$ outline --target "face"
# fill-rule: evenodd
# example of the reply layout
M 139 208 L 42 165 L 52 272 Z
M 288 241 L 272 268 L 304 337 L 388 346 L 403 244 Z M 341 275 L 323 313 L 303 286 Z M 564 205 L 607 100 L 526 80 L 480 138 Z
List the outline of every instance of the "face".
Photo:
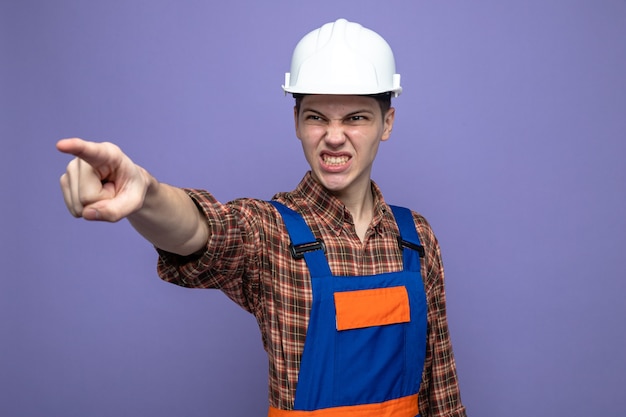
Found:
M 302 144 L 305 156 L 311 168 L 314 177 L 333 194 L 339 197 L 352 198 L 363 194 L 370 186 L 370 178 L 372 167 L 380 142 L 388 139 L 392 129 L 395 113 L 393 107 L 383 116 L 378 102 L 374 98 L 363 96 L 321 95 L 308 95 L 301 100 L 300 111 L 294 110 L 296 133 Z

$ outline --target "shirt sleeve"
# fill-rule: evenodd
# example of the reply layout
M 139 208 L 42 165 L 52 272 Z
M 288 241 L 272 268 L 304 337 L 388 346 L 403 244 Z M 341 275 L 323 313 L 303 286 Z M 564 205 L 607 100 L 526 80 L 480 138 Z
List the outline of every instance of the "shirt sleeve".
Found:
M 428 305 L 428 337 L 424 372 L 419 397 L 419 408 L 421 417 L 466 417 L 466 410 L 462 404 L 451 340 L 447 321 L 445 288 L 444 283 L 444 272 L 439 244 L 430 226 L 423 217 L 416 215 L 415 219 L 418 231 L 426 251 L 423 272 Z
M 259 239 L 253 227 L 254 216 L 250 215 L 250 205 L 244 199 L 222 204 L 211 194 L 205 190 L 185 189 L 203 215 L 209 227 L 209 237 L 206 247 L 197 253 L 187 256 L 181 256 L 158 249 L 159 258 L 157 268 L 158 274 L 164 281 L 188 288 L 212 288 L 220 290 L 241 307 L 252 313 L 256 312 L 259 287 L 258 263 L 256 261 L 255 249 L 260 246 L 254 242 Z

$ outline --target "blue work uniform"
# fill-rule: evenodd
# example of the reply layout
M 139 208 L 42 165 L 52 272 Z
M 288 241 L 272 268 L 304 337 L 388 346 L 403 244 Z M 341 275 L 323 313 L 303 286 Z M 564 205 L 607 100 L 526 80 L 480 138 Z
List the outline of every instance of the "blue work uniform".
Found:
M 294 410 L 279 410 L 270 406 L 269 417 L 334 417 L 338 416 L 397 417 L 415 417 L 419 415 L 417 394 L 420 386 L 426 350 L 427 316 L 426 297 L 420 270 L 420 257 L 424 255 L 410 209 L 391 206 L 400 231 L 399 244 L 403 252 L 403 271 L 366 276 L 333 276 L 327 261 L 323 242 L 316 239 L 301 215 L 276 201 L 271 201 L 282 216 L 291 240 L 290 249 L 293 257 L 305 261 L 311 275 L 312 303 L 295 395 Z

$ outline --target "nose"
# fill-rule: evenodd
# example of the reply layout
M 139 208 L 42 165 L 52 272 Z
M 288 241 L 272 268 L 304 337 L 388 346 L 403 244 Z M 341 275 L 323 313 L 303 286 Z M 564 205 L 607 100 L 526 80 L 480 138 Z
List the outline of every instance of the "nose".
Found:
M 327 126 L 326 133 L 324 138 L 325 142 L 328 146 L 334 147 L 338 147 L 342 145 L 346 140 L 346 136 L 341 121 L 335 120 L 331 120 Z

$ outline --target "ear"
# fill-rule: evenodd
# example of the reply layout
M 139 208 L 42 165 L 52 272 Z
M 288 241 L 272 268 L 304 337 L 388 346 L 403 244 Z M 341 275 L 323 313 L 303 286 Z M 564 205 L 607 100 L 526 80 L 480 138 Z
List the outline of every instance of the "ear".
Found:
M 295 105 L 293 109 L 294 113 L 294 122 L 295 132 L 297 137 L 300 138 L 299 131 L 299 125 L 298 110 L 296 106 Z
M 393 128 L 393 124 L 395 119 L 395 108 L 391 107 L 390 107 L 383 119 L 383 133 L 380 141 L 384 141 L 388 140 L 391 134 Z

